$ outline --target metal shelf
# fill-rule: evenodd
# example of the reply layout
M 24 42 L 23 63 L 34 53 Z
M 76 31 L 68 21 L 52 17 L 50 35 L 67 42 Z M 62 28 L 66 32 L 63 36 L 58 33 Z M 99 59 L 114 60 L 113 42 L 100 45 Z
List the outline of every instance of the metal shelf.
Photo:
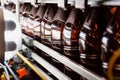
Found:
M 64 56 L 50 48 L 35 40 L 33 40 L 33 42 L 34 46 L 35 46 L 48 54 L 54 58 L 59 61 L 73 70 L 82 76 L 89 80 L 106 80 L 104 77 L 100 76 L 89 70 L 81 65 L 76 63 L 68 58 Z M 23 39 L 27 37 L 30 37 L 26 35 L 24 33 L 22 36 Z M 35 59 L 39 62 L 39 61 L 41 61 L 36 58 Z
M 91 6 L 98 6 L 102 5 L 111 6 L 120 6 L 120 0 L 88 0 L 87 4 Z M 84 9 L 85 7 L 85 0 L 68 0 L 68 4 L 70 4 L 76 7 L 77 8 Z
M 38 65 L 33 64 L 36 69 L 42 74 L 45 76 L 47 80 L 54 80 L 49 76 L 47 75 L 49 74 L 47 74 L 41 69 L 37 66 Z
M 37 2 L 34 0 L 19 0 L 20 3 L 29 3 L 34 4 L 39 3 L 43 4 L 44 3 L 49 3 L 58 4 L 59 7 L 65 8 L 65 4 L 66 0 L 37 0 Z
M 101 0 L 88 0 L 88 5 L 95 6 L 100 5 L 113 6 L 120 6 L 120 0 L 105 0 L 107 1 L 103 0 L 105 1 Z
M 59 7 L 66 8 L 66 4 L 70 4 L 76 7 L 76 8 L 85 9 L 85 0 L 37 0 L 37 1 L 36 3 L 36 0 L 15 0 L 17 1 L 11 0 L 4 0 L 6 1 L 2 0 L 1 1 L 2 5 L 4 5 L 4 3 L 8 3 L 12 2 L 16 4 L 16 2 L 25 3 L 30 3 L 34 5 L 37 3 L 39 3 L 43 4 L 41 3 L 53 3 L 58 4 Z M 107 1 L 103 0 L 105 1 L 101 0 L 88 0 L 88 5 L 93 6 L 98 6 L 102 5 L 111 6 L 120 6 L 120 0 L 105 0 Z
M 57 78 L 60 80 L 71 80 L 71 79 L 60 71 L 49 63 L 38 55 L 34 52 L 31 53 L 32 56 L 31 57 L 37 62 L 50 72 Z M 28 48 L 24 45 L 22 45 L 22 47 L 23 49 Z M 47 80 L 49 80 L 48 78 Z M 49 67 L 49 68 L 48 69 L 48 67 Z

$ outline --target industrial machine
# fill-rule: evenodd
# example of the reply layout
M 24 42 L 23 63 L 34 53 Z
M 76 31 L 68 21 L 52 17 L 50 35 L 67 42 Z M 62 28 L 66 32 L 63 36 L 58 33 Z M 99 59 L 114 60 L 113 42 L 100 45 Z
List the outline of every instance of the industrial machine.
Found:
M 101 0 L 14 0 L 1 0 L 0 15 L 0 80 L 120 80 L 120 40 L 120 19 L 119 15 L 120 11 L 120 0 L 109 0 L 105 1 Z

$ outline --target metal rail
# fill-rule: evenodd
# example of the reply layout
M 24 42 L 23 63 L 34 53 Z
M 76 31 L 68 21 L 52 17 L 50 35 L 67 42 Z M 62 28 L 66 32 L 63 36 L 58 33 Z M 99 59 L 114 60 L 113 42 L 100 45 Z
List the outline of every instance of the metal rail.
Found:
M 71 79 L 60 71 L 49 63 L 42 58 L 34 52 L 30 53 L 32 54 L 32 58 L 46 69 L 50 72 L 57 78 L 60 80 L 71 80 Z M 22 45 L 23 48 L 28 48 L 24 45 Z
M 81 65 L 76 63 L 68 58 L 64 56 L 50 48 L 35 40 L 33 40 L 33 42 L 34 46 L 35 46 L 48 54 L 54 58 L 59 61 L 73 70 L 82 76 L 88 79 L 89 80 L 106 80 L 104 77 L 100 76 L 89 70 Z M 25 39 L 23 38 L 30 37 L 28 36 L 24 34 L 23 34 L 22 38 Z M 35 59 L 39 62 L 41 60 Z
M 37 65 L 33 64 L 34 67 L 45 76 L 47 80 L 53 80 L 49 75 L 48 77 L 48 73 L 47 75 L 42 69 L 40 69 Z

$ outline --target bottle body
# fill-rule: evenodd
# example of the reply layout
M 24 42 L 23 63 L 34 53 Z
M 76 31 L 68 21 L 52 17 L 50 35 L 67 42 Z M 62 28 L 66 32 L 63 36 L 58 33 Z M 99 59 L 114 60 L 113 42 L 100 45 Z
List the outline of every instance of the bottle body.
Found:
M 111 14 L 110 13 L 109 9 L 102 7 L 97 7 L 95 8 L 91 8 L 88 12 L 88 14 L 86 18 L 82 28 L 81 29 L 79 36 L 79 46 L 80 60 L 83 65 L 89 69 L 101 75 L 102 75 L 102 67 L 101 63 L 102 65 L 101 58 L 101 38 L 107 24 L 109 20 L 108 18 L 109 18 Z M 97 68 L 97 69 L 95 68 L 96 66 Z
M 105 74 L 105 76 L 108 78 L 107 74 L 108 76 L 107 70 L 108 72 L 108 66 L 110 66 L 110 63 L 109 63 L 114 54 L 115 50 L 116 52 L 119 47 L 120 49 L 120 42 L 119 44 L 120 38 L 120 29 L 118 25 L 117 20 L 113 19 L 110 23 L 106 29 L 106 31 L 105 31 L 103 36 L 102 39 L 101 52 L 102 50 L 102 64 L 103 70 Z M 120 58 L 118 58 L 113 65 L 112 71 L 113 73 L 112 72 L 114 79 L 115 80 L 119 80 L 120 78 L 120 76 L 117 74 L 120 74 L 120 66 L 119 68 L 120 64 Z

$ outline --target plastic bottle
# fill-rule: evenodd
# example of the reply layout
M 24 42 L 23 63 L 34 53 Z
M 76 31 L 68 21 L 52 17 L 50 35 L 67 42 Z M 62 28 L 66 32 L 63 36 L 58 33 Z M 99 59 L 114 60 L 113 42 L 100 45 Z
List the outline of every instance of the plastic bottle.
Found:
M 104 73 L 104 75 L 108 78 L 109 73 L 107 73 L 108 69 L 108 66 L 111 66 L 110 63 L 111 65 L 110 61 L 113 56 L 115 51 L 119 48 L 120 48 L 120 26 L 119 28 L 120 24 L 120 20 L 119 22 L 120 18 L 119 15 L 120 11 L 118 8 L 116 12 L 117 13 L 115 13 L 111 19 L 111 20 L 108 25 L 105 32 L 104 33 L 101 42 L 102 40 L 101 51 L 102 55 L 101 53 L 102 57 L 102 65 Z M 114 79 L 115 80 L 120 80 L 120 75 L 119 77 L 120 71 L 120 66 L 119 68 L 120 62 L 120 58 L 118 58 L 114 64 L 112 70 L 113 74 L 112 72 Z
M 81 29 L 79 36 L 79 46 L 80 60 L 82 65 L 95 72 L 99 74 L 102 74 L 101 57 L 101 50 L 100 48 L 101 44 L 101 40 L 103 33 L 105 30 L 105 28 L 109 20 L 111 15 L 110 10 L 106 7 L 90 7 L 92 8 L 88 9 L 87 15 L 84 23 L 82 28 Z

